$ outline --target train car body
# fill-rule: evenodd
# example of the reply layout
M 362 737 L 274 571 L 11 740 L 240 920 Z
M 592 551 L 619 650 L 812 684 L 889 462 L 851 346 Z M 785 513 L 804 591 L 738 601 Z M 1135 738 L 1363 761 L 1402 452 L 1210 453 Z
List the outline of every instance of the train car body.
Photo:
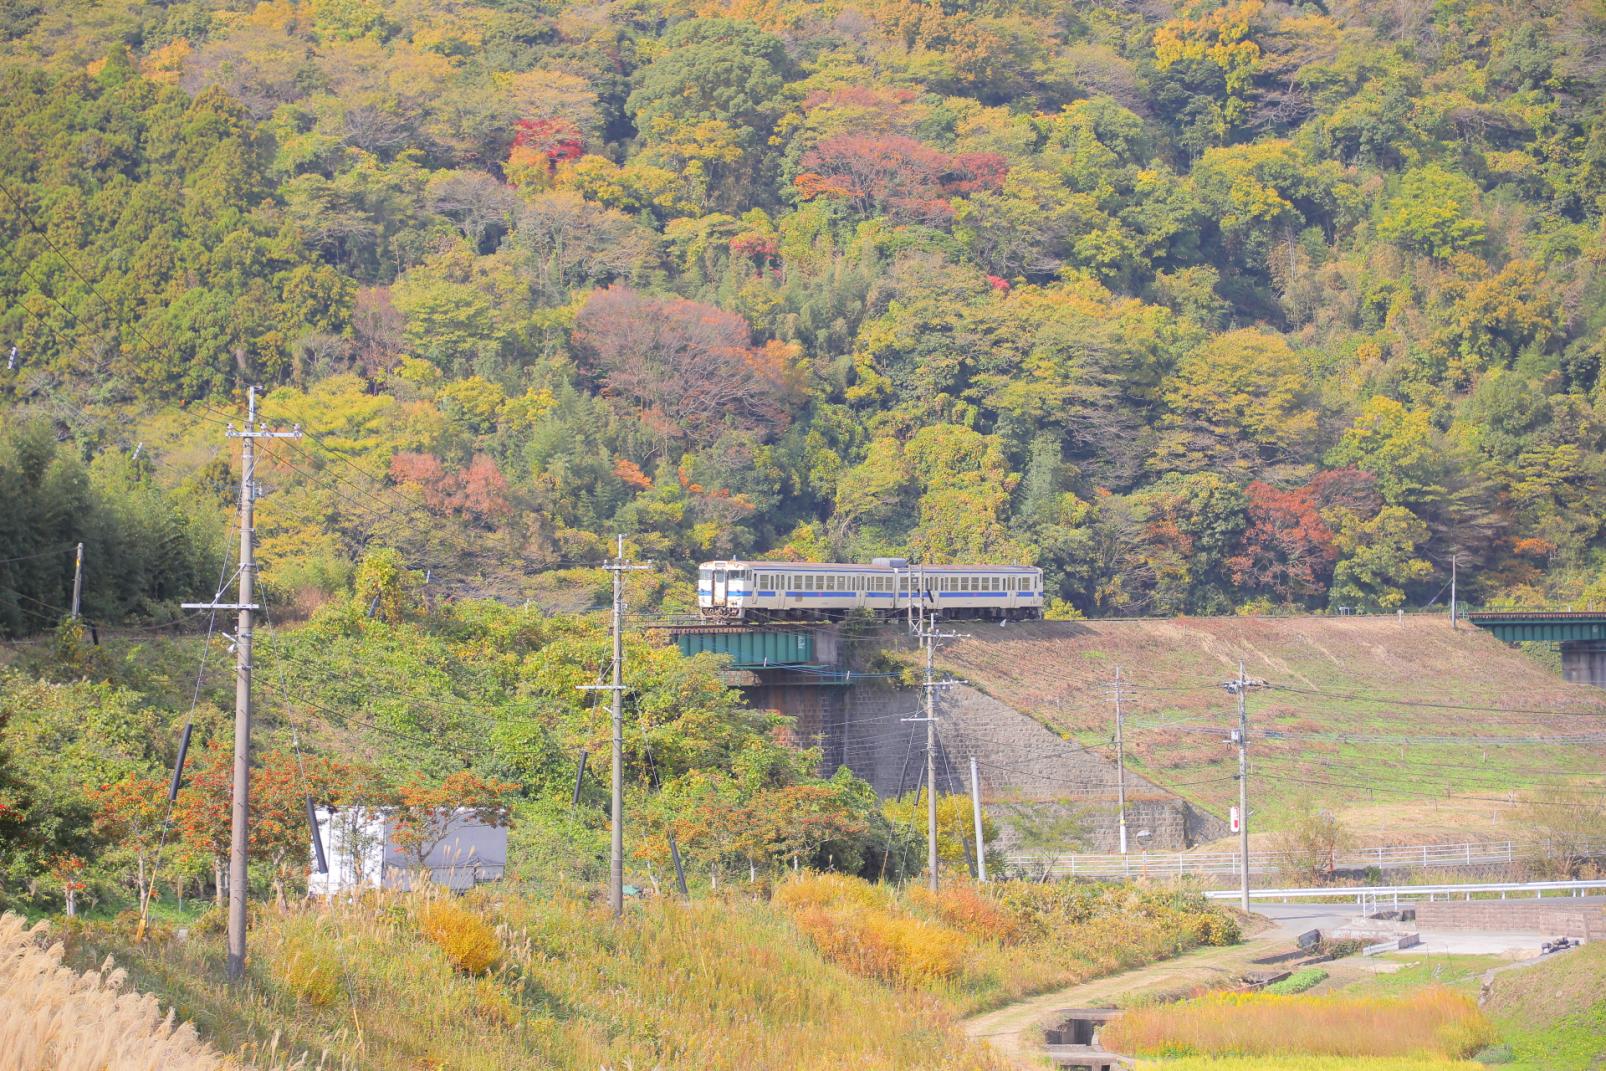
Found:
M 698 603 L 701 616 L 706 620 L 833 619 L 865 609 L 885 618 L 905 614 L 916 606 L 949 618 L 1023 619 L 1041 617 L 1044 603 L 1042 571 L 1036 567 L 997 565 L 911 565 L 901 559 L 879 559 L 870 564 L 778 562 L 774 561 L 713 561 L 700 564 L 698 578 Z

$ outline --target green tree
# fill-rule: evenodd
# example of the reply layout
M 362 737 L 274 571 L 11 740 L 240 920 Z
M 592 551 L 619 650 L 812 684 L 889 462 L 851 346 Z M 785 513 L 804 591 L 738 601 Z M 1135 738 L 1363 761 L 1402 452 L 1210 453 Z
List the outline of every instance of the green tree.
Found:
M 1432 576 L 1433 568 L 1429 561 L 1416 555 L 1419 547 L 1428 539 L 1428 526 L 1408 510 L 1399 506 L 1387 506 L 1371 519 L 1362 520 L 1352 515 L 1343 522 L 1333 538 L 1340 556 L 1335 567 L 1329 597 L 1331 603 L 1369 610 L 1391 610 L 1405 605 L 1407 586 Z
M 1400 179 L 1397 190 L 1384 203 L 1377 227 L 1381 238 L 1436 258 L 1447 258 L 1455 253 L 1476 251 L 1484 239 L 1484 223 L 1476 216 L 1480 195 L 1477 185 L 1468 177 L 1434 163 L 1405 172 Z

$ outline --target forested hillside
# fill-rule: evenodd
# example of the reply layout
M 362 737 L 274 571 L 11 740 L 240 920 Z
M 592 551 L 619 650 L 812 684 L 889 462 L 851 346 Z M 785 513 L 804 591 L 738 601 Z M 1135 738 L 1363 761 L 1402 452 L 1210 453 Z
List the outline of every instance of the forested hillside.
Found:
M 146 614 L 208 588 L 224 539 L 234 452 L 222 433 L 249 382 L 265 386 L 264 417 L 314 432 L 270 449 L 260 514 L 267 585 L 311 605 L 349 586 L 353 547 L 388 542 L 448 591 L 528 597 L 565 589 L 525 575 L 598 559 L 621 530 L 639 554 L 679 564 L 717 555 L 1036 561 L 1062 613 L 1118 614 L 1426 605 L 1443 587 L 1453 553 L 1473 599 L 1557 606 L 1606 599 L 1606 109 L 1606 6 L 1601 0 L 1324 2 L 741 0 L 735 3 L 344 0 L 154 3 L 4 0 L 0 23 L 0 342 L 15 353 L 1 375 L 0 530 L 0 562 L 0 629 L 38 629 L 66 601 L 72 562 L 54 549 L 92 534 L 104 548 L 87 593 L 104 618 Z M 144 555 L 111 590 L 113 554 Z

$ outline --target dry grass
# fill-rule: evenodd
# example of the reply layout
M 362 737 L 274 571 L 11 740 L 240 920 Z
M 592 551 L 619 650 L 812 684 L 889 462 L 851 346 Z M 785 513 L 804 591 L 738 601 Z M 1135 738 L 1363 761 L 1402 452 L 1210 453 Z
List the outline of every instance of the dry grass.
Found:
M 222 940 L 214 935 L 132 947 L 122 932 L 105 926 L 81 929 L 71 954 L 92 962 L 114 949 L 139 985 L 172 1001 L 219 1047 L 258 1067 L 253 1053 L 279 1037 L 279 1049 L 312 1065 L 382 1071 L 495 1071 L 527 1067 L 559 1071 L 637 1068 L 659 1071 L 792 1071 L 928 1069 L 935 1071 L 1002 1071 L 991 1052 L 966 1040 L 950 1012 L 925 993 L 887 987 L 828 962 L 773 906 L 743 899 L 637 902 L 616 923 L 594 899 L 555 889 L 527 895 L 510 888 L 447 901 L 493 928 L 502 962 L 479 976 L 455 968 L 420 928 L 420 916 L 433 900 L 424 894 L 374 896 L 360 902 L 254 914 L 247 980 L 233 990 L 222 981 Z M 332 990 L 321 987 L 324 961 L 307 953 L 316 947 L 338 973 Z M 334 992 L 327 1005 L 307 996 Z
M 211 1071 L 232 1066 L 212 1047 L 200 1041 L 189 1023 L 176 1022 L 172 1011 L 163 1016 L 154 996 L 122 991 L 126 975 L 107 960 L 99 969 L 79 973 L 64 965 L 62 944 L 45 944 L 46 928 L 42 922 L 29 930 L 22 918 L 9 912 L 0 917 L 0 1071 Z
M 1240 936 L 1231 919 L 1191 891 L 1130 886 L 1042 885 L 1019 883 L 981 887 L 956 882 L 935 895 L 920 887 L 898 892 L 839 875 L 810 875 L 784 882 L 775 892 L 775 901 L 826 957 L 859 975 L 932 994 L 962 1012 L 972 1012 L 1175 955 L 1199 944 L 1231 944 Z
M 1243 1056 L 1264 1057 L 1323 1056 L 1350 1058 L 1402 1057 L 1448 1059 L 1463 1058 L 1496 1041 L 1494 1028 L 1469 996 L 1433 986 L 1399 998 L 1249 994 L 1214 994 L 1181 1003 L 1131 1009 L 1103 1030 L 1102 1043 L 1116 1051 L 1145 1056 Z

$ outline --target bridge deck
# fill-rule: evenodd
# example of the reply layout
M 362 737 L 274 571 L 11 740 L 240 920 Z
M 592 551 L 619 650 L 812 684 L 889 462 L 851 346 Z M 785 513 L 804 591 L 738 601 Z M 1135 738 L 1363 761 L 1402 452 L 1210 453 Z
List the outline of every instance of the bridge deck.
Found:
M 1489 631 L 1508 643 L 1525 642 L 1566 643 L 1606 641 L 1606 610 L 1600 611 L 1563 611 L 1547 612 L 1525 611 L 1497 611 L 1469 613 L 1464 616 L 1465 620 L 1477 627 Z

